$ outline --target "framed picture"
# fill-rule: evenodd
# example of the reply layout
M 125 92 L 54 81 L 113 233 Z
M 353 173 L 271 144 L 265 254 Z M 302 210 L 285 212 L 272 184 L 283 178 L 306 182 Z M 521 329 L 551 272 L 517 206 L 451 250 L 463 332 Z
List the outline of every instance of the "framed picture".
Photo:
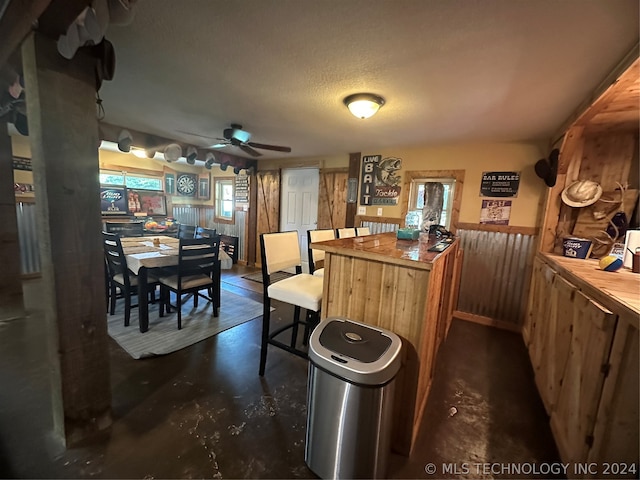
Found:
M 102 215 L 128 215 L 129 213 L 127 199 L 126 186 L 101 186 L 100 189 L 101 211 Z
M 175 192 L 175 178 L 174 174 L 170 173 L 165 173 L 164 179 L 165 183 L 165 193 L 168 195 L 173 195 Z
M 210 185 L 209 178 L 199 178 L 198 189 L 198 198 L 203 199 L 209 199 L 210 197 Z
M 166 216 L 167 212 L 166 205 L 166 198 L 163 192 L 159 191 L 135 190 L 129 190 L 129 196 L 132 197 L 133 201 L 136 206 L 136 212 L 145 213 L 149 216 Z

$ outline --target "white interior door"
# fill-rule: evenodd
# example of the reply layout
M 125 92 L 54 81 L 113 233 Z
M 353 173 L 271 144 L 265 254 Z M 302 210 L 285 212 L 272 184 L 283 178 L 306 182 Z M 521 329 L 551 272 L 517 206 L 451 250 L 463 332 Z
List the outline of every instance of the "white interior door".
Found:
M 315 168 L 302 168 L 298 169 L 282 169 L 281 186 L 281 220 L 280 231 L 298 231 L 303 267 L 303 271 L 308 272 L 308 253 L 307 230 L 317 228 L 318 195 L 319 191 L 319 170 Z

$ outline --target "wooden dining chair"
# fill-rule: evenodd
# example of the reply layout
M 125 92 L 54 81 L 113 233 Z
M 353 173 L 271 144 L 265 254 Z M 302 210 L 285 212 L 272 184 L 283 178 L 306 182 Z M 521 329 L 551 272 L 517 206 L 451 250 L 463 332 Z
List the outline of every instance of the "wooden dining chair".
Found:
M 297 230 L 292 232 L 265 233 L 260 235 L 263 287 L 263 319 L 259 375 L 264 375 L 266 363 L 268 345 L 272 345 L 307 359 L 307 352 L 297 347 L 298 328 L 301 324 L 305 326 L 305 331 L 303 343 L 306 343 L 311 329 L 318 324 L 323 292 L 323 278 L 302 272 L 302 266 L 298 234 Z M 271 331 L 270 326 L 271 300 L 287 303 L 294 306 L 294 317 L 292 322 Z M 271 275 L 276 272 L 288 269 L 295 269 L 296 275 L 271 283 Z M 290 329 L 291 337 L 288 344 L 281 341 L 275 337 Z M 300 311 L 303 307 L 306 311 L 305 320 L 300 321 Z
M 217 235 L 216 230 L 217 229 L 212 229 L 201 227 L 197 227 L 195 233 L 195 238 L 210 238 L 213 236 Z
M 307 230 L 308 238 L 308 252 L 309 272 L 315 276 L 322 277 L 324 276 L 324 265 L 325 251 L 311 248 L 311 244 L 314 242 L 318 242 L 335 239 L 335 229 L 316 229 L 316 230 Z
M 170 302 L 170 292 L 174 292 L 176 296 L 176 302 L 178 329 L 182 329 L 182 296 L 187 293 L 193 293 L 194 308 L 198 307 L 198 298 L 202 297 L 213 304 L 213 315 L 217 318 L 220 305 L 220 270 L 219 249 L 220 245 L 219 236 L 215 235 L 209 238 L 191 239 L 180 239 L 179 248 L 179 259 L 176 275 L 160 276 L 160 305 L 159 316 L 163 318 L 165 309 L 169 312 L 173 306 Z M 201 294 L 201 290 L 207 290 L 208 295 Z
M 118 288 L 125 301 L 124 322 L 124 326 L 129 326 L 131 309 L 139 306 L 131 303 L 131 296 L 137 294 L 138 279 L 136 275 L 128 269 L 126 257 L 123 250 L 119 235 L 115 233 L 102 232 L 104 252 L 107 268 L 107 273 L 109 293 L 109 300 L 110 306 L 109 311 L 110 315 L 114 315 L 116 302 L 118 297 L 117 290 Z M 149 290 L 152 302 L 155 302 L 155 288 L 158 284 L 158 280 L 156 276 L 149 272 L 148 279 Z M 137 302 L 144 301 L 148 301 L 148 299 L 141 300 L 139 297 Z
M 178 230 L 178 234 L 177 235 L 179 239 L 193 239 L 195 238 L 196 230 L 197 226 L 193 225 L 179 224 Z
M 338 229 L 337 230 L 337 238 L 349 238 L 356 237 L 357 233 L 355 228 L 340 228 Z

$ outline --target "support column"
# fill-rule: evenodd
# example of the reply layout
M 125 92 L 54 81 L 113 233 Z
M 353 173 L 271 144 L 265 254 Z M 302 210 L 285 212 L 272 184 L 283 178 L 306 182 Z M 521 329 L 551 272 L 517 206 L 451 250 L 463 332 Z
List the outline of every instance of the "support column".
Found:
M 20 250 L 18 232 L 13 176 L 11 139 L 7 132 L 7 124 L 0 121 L 0 266 L 0 320 L 7 320 L 24 316 L 24 307 L 21 277 Z
M 52 385 L 54 428 L 69 446 L 111 425 L 110 404 L 111 400 L 107 326 L 105 307 L 103 265 L 104 259 L 100 234 L 101 226 L 99 191 L 98 126 L 96 117 L 94 59 L 80 50 L 70 62 L 58 54 L 54 40 L 37 33 L 23 42 L 22 53 L 37 210 L 43 285 L 42 300 L 48 332 Z

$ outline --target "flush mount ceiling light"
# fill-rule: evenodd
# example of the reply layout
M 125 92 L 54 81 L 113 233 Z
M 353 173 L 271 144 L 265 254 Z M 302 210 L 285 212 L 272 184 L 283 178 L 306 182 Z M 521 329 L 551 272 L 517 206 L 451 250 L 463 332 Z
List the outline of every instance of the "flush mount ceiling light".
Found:
M 344 103 L 353 115 L 362 119 L 368 118 L 374 115 L 379 109 L 379 108 L 385 104 L 385 100 L 381 97 L 377 95 L 369 93 L 359 93 L 357 94 L 349 95 L 344 99 Z

